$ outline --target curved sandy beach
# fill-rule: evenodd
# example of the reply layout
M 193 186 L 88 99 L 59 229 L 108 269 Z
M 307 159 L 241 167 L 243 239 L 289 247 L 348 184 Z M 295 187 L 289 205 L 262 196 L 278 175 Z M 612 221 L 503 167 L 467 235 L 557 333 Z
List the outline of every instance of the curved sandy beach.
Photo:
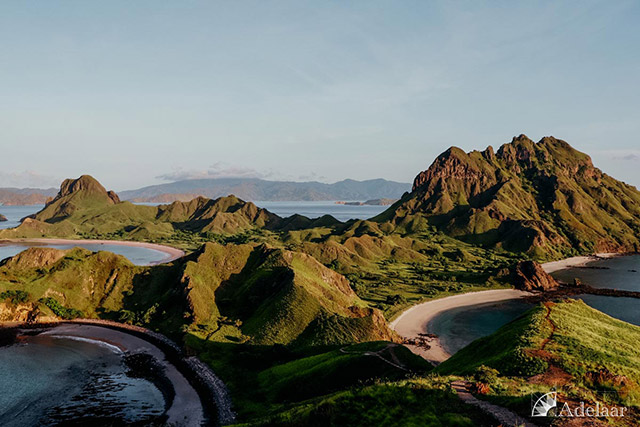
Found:
M 486 303 L 510 300 L 532 295 L 528 292 L 511 289 L 499 289 L 467 293 L 441 298 L 416 305 L 408 309 L 390 323 L 390 327 L 401 336 L 405 338 L 417 338 L 419 334 L 429 333 L 427 326 L 434 317 L 450 309 Z M 427 349 L 412 345 L 406 345 L 410 350 L 424 358 L 433 364 L 439 364 L 451 356 L 442 346 L 439 340 L 436 338 L 430 341 L 431 348 Z
M 116 351 L 118 349 L 123 352 L 129 351 L 142 352 L 152 355 L 164 367 L 166 376 L 171 382 L 175 391 L 175 398 L 167 413 L 168 418 L 167 422 L 171 425 L 188 426 L 201 426 L 205 419 L 204 412 L 199 395 L 184 376 L 180 373 L 176 367 L 167 361 L 164 352 L 151 343 L 136 336 L 120 331 L 99 326 L 79 324 L 60 324 L 41 333 L 46 335 L 103 342 Z
M 588 256 L 580 256 L 563 259 L 562 260 L 543 263 L 542 266 L 545 272 L 549 274 L 564 269 L 574 267 L 580 267 L 585 266 L 588 262 L 596 261 L 602 259 L 611 258 L 624 255 L 620 253 L 599 253 L 594 255 Z
M 4 239 L 0 240 L 0 243 L 32 243 L 57 245 L 73 245 L 79 243 L 103 245 L 117 245 L 135 247 L 140 247 L 153 250 L 164 253 L 167 256 L 162 260 L 151 263 L 150 265 L 157 265 L 171 262 L 184 256 L 185 252 L 179 249 L 163 245 L 143 242 L 108 240 L 63 239 L 53 238 L 35 238 L 31 239 Z

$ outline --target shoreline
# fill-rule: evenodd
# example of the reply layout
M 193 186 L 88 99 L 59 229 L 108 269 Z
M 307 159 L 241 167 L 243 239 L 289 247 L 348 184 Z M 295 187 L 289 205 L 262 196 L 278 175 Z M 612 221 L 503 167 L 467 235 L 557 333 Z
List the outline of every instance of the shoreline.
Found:
M 152 355 L 164 370 L 164 374 L 168 378 L 175 393 L 175 397 L 166 411 L 167 422 L 188 426 L 200 426 L 205 419 L 205 411 L 201 401 L 195 389 L 175 366 L 167 360 L 164 352 L 154 344 L 128 333 L 95 325 L 79 324 L 68 324 L 62 323 L 45 329 L 40 335 L 62 338 L 101 342 L 107 347 L 116 347 L 123 353 L 142 353 Z M 162 396 L 166 399 L 164 392 Z
M 627 255 L 627 253 L 617 252 L 611 253 L 598 253 L 591 255 L 571 257 L 556 261 L 547 262 L 542 264 L 541 265 L 544 271 L 549 274 L 565 269 L 576 267 L 584 267 L 589 263 L 595 261 L 614 258 Z
M 166 255 L 164 259 L 149 263 L 150 266 L 163 264 L 171 262 L 184 256 L 186 253 L 179 249 L 168 246 L 153 243 L 128 241 L 93 239 L 70 239 L 48 238 L 15 238 L 13 239 L 0 239 L 0 245 L 6 243 L 20 244 L 21 243 L 35 243 L 57 245 L 73 245 L 79 243 L 103 245 L 116 245 L 134 247 L 139 247 L 153 250 L 164 253 Z
M 535 298 L 537 294 L 530 292 L 513 289 L 493 289 L 495 290 L 478 291 L 449 296 L 423 302 L 408 308 L 389 323 L 389 327 L 404 339 L 414 339 L 419 338 L 421 334 L 429 334 L 428 325 L 437 315 L 456 308 L 523 298 Z M 561 270 L 577 267 L 585 267 L 591 262 L 628 255 L 630 253 L 612 252 L 566 258 L 562 260 L 547 262 L 540 265 L 548 275 Z M 433 364 L 438 365 L 452 356 L 443 347 L 438 337 L 431 337 L 428 342 L 430 349 L 411 344 L 405 344 L 411 351 Z M 616 290 L 603 290 L 584 286 L 580 288 L 564 288 L 557 292 L 551 294 L 556 296 L 565 294 L 569 296 L 578 293 L 604 294 L 614 296 L 620 296 Z M 622 296 L 640 298 L 640 292 Z M 540 297 L 545 297 L 541 293 Z
M 141 327 L 103 320 L 93 319 L 79 319 L 37 323 L 9 322 L 0 322 L 0 328 L 13 329 L 42 329 L 44 334 L 69 338 L 82 339 L 102 342 L 106 346 L 125 352 L 140 352 L 152 355 L 165 370 L 165 374 L 171 382 L 175 392 L 173 403 L 166 413 L 169 423 L 182 426 L 221 425 L 232 424 L 235 420 L 235 414 L 231 407 L 232 403 L 226 386 L 209 367 L 193 356 L 185 355 L 180 347 L 162 334 Z
M 408 308 L 389 324 L 390 328 L 404 338 L 413 339 L 418 338 L 420 334 L 429 333 L 428 324 L 438 315 L 444 312 L 455 308 L 528 297 L 534 295 L 529 292 L 512 289 L 496 289 L 490 290 L 471 292 L 450 296 L 424 302 Z M 433 364 L 436 365 L 448 359 L 451 355 L 443 347 L 438 337 L 429 340 L 431 348 L 427 349 L 411 344 L 405 344 L 411 351 Z

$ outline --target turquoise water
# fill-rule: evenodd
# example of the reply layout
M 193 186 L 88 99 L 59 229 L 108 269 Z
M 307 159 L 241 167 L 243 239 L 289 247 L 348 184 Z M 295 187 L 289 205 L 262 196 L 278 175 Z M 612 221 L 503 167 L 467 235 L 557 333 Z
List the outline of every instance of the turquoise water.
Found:
M 433 318 L 426 327 L 428 331 L 437 335 L 443 348 L 449 353 L 453 354 L 477 339 L 491 334 L 505 324 L 515 319 L 534 305 L 518 299 L 474 305 L 448 310 Z
M 34 243 L 16 244 L 0 244 L 0 260 L 16 255 L 30 247 L 47 247 L 59 249 L 70 249 L 74 247 L 81 247 L 95 252 L 100 251 L 108 251 L 124 256 L 134 264 L 139 265 L 148 265 L 161 262 L 167 259 L 168 255 L 164 252 L 143 247 L 111 244 L 83 243 L 81 240 L 76 243 L 70 244 L 38 244 Z
M 64 338 L 41 335 L 27 338 L 24 343 L 0 348 L 0 423 L 3 427 L 40 426 L 58 425 L 81 419 L 107 418 L 127 423 L 138 422 L 143 423 L 164 413 L 164 401 L 161 393 L 149 380 L 127 377 L 121 353 L 97 344 Z

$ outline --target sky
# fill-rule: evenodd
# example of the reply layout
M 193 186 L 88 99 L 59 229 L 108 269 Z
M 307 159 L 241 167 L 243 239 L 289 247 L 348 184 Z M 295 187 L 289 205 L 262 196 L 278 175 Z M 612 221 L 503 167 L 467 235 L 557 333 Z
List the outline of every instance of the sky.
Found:
M 278 180 L 333 182 L 347 178 L 362 180 L 379 177 L 408 183 L 440 153 L 453 145 L 469 150 L 501 145 L 522 132 L 535 140 L 550 134 L 591 155 L 596 165 L 614 177 L 640 187 L 640 1 L 454 1 L 319 1 L 80 1 L 0 2 L 0 186 L 56 187 L 65 178 L 90 173 L 110 189 L 121 190 L 193 177 L 247 176 Z

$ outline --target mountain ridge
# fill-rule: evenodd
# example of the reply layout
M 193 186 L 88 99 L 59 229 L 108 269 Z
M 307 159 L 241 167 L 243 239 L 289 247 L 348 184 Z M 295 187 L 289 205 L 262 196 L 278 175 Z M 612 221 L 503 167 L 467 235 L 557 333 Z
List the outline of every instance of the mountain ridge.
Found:
M 311 201 L 334 200 L 364 200 L 390 198 L 397 199 L 404 193 L 410 190 L 410 184 L 378 179 L 360 181 L 348 179 L 329 184 L 314 181 L 306 182 L 282 181 L 272 181 L 255 178 L 213 178 L 209 179 L 201 179 L 185 180 L 145 187 L 138 189 L 119 192 L 122 199 L 138 202 L 157 202 L 164 203 L 178 200 L 183 201 L 199 196 L 214 198 L 233 194 L 242 199 L 252 201 Z
M 231 234 L 258 228 L 270 228 L 288 224 L 288 222 L 276 215 L 249 202 L 245 202 L 231 195 L 214 199 L 199 197 L 188 202 L 174 202 L 168 205 L 151 206 L 135 205 L 127 201 L 121 201 L 115 192 L 106 190 L 96 179 L 88 175 L 84 175 L 76 179 L 68 179 L 63 182 L 57 195 L 52 199 L 38 212 L 27 217 L 17 228 L 1 230 L 0 235 L 11 238 L 18 237 L 22 238 L 54 236 L 59 237 L 77 237 L 89 235 L 104 237 L 116 235 L 130 239 L 169 236 L 177 232 L 184 231 L 200 233 Z M 305 218 L 298 221 L 302 225 L 313 222 Z
M 55 196 L 58 190 L 51 188 L 47 189 L 29 188 L 22 188 L 6 187 L 4 188 L 0 188 L 0 204 L 6 206 L 31 205 L 45 204 L 49 199 Z
M 535 143 L 523 134 L 494 151 L 491 146 L 483 151 L 466 152 L 456 147 L 451 147 L 435 159 L 429 168 L 416 176 L 410 193 L 375 219 L 380 222 L 389 221 L 409 231 L 416 231 L 428 224 L 465 241 L 515 252 L 523 252 L 540 259 L 561 257 L 584 253 L 637 251 L 640 247 L 640 192 L 634 187 L 612 178 L 594 166 L 589 156 L 576 150 L 565 141 L 548 136 Z

